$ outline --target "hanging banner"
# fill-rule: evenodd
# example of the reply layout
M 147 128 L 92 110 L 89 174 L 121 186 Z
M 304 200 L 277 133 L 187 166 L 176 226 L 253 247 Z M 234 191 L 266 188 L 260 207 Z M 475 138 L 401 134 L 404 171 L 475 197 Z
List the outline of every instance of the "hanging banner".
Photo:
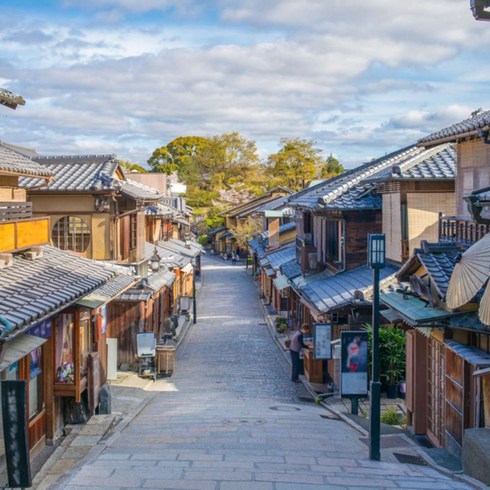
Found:
M 313 341 L 314 345 L 314 359 L 319 360 L 331 359 L 332 357 L 331 339 L 332 335 L 332 328 L 330 324 L 323 324 L 315 323 L 313 326 L 314 337 Z
M 12 488 L 21 488 L 32 487 L 31 477 L 28 440 L 26 396 L 27 388 L 27 381 L 23 380 L 4 380 L 2 383 L 2 408 L 3 428 L 8 479 L 8 486 Z
M 341 334 L 341 396 L 367 396 L 368 392 L 368 334 L 364 331 L 343 331 Z

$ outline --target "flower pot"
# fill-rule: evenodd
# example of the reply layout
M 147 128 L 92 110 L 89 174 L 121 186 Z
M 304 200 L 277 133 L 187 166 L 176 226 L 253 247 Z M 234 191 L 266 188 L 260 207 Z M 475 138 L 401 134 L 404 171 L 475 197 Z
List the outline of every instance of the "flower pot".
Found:
M 390 399 L 396 399 L 398 395 L 398 384 L 388 384 L 387 387 L 387 398 Z

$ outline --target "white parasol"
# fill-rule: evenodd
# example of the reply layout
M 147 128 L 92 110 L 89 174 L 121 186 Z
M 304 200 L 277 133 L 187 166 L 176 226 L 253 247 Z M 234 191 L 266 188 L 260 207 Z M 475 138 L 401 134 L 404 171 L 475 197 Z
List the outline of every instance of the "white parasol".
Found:
M 449 308 L 454 309 L 459 307 L 469 302 L 483 286 L 490 276 L 490 234 L 488 234 L 464 252 L 455 267 L 450 280 L 446 296 L 446 303 Z M 490 293 L 485 292 L 484 298 L 490 301 Z

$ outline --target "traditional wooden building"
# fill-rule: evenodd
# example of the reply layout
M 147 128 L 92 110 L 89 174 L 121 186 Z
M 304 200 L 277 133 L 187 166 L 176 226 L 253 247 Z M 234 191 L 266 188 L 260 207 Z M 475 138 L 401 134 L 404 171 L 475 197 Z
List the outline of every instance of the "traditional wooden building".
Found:
M 102 311 L 88 307 L 83 303 L 97 296 L 98 306 L 102 306 L 135 282 L 133 277 L 109 264 L 105 265 L 50 246 L 50 221 L 48 216 L 34 215 L 32 202 L 26 201 L 26 191 L 19 185 L 21 179 L 35 179 L 49 186 L 54 176 L 50 170 L 22 156 L 14 147 L 1 143 L 0 148 L 0 279 L 0 373 L 2 380 L 24 380 L 27 386 L 26 397 L 29 448 L 33 457 L 48 442 L 58 437 L 64 424 L 80 411 L 86 413 L 82 406 L 94 410 L 98 403 L 97 388 L 105 382 L 105 343 L 103 339 L 105 324 Z

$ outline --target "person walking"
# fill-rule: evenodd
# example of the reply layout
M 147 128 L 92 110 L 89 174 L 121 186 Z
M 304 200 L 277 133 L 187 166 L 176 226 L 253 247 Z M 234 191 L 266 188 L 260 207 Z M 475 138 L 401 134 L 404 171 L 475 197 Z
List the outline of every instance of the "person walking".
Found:
M 304 323 L 291 337 L 290 352 L 292 364 L 292 372 L 291 381 L 298 383 L 300 382 L 299 378 L 300 364 L 300 353 L 302 348 L 306 348 L 308 347 L 304 342 L 304 335 L 309 334 L 309 328 L 308 324 Z

